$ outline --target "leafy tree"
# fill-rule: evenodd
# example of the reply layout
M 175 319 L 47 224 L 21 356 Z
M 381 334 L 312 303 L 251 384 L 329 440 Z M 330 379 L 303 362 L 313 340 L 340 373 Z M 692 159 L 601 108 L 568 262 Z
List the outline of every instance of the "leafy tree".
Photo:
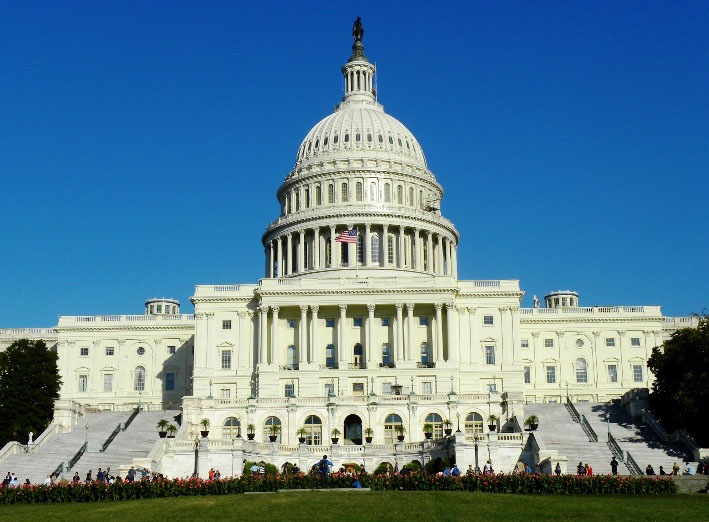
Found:
M 0 356 L 0 448 L 13 439 L 25 444 L 30 430 L 37 436 L 45 429 L 52 419 L 54 403 L 58 398 L 61 382 L 57 365 L 57 354 L 48 350 L 44 341 L 21 339 L 11 344 Z
M 652 411 L 669 431 L 685 427 L 705 448 L 709 443 L 708 419 L 709 415 L 709 315 L 700 318 L 698 327 L 680 329 L 673 333 L 670 339 L 663 344 L 664 350 L 654 348 L 647 367 L 653 372 L 655 379 L 650 396 L 650 404 Z

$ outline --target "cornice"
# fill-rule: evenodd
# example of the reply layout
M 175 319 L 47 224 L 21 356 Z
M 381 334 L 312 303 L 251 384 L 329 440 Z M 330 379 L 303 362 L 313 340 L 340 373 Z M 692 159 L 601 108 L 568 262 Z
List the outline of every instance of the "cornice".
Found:
M 109 332 L 128 331 L 165 331 L 194 330 L 196 323 L 186 324 L 180 325 L 134 325 L 112 326 L 98 326 L 92 327 L 88 326 L 72 327 L 57 327 L 57 331 L 60 333 L 71 332 L 92 332 L 105 331 Z

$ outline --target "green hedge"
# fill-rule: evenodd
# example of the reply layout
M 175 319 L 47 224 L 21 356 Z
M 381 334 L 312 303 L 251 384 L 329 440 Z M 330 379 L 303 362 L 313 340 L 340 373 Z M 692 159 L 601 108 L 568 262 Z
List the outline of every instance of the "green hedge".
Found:
M 185 479 L 118 483 L 109 485 L 96 482 L 88 484 L 80 483 L 49 486 L 37 485 L 14 488 L 0 488 L 0 504 L 33 503 L 88 502 L 106 500 L 134 500 L 138 499 L 206 495 L 222 495 L 295 489 L 320 489 L 320 477 L 318 473 L 300 473 L 296 475 L 245 476 L 219 480 Z M 361 485 L 376 490 L 408 490 L 475 491 L 501 493 L 552 494 L 667 494 L 676 493 L 676 484 L 670 479 L 643 477 L 619 477 L 599 475 L 589 477 L 536 475 L 466 475 L 458 477 L 449 477 L 433 475 L 423 472 L 415 472 L 406 476 L 396 475 L 384 475 L 374 476 L 363 473 L 359 475 Z M 354 478 L 345 474 L 331 474 L 327 485 L 332 488 L 352 488 Z

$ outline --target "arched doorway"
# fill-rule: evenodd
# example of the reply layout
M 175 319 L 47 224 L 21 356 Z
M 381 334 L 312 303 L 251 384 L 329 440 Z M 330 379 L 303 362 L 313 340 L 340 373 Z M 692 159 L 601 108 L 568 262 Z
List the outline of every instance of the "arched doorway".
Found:
M 362 445 L 362 422 L 359 416 L 353 414 L 348 416 L 347 416 L 344 422 L 344 434 L 345 444 Z

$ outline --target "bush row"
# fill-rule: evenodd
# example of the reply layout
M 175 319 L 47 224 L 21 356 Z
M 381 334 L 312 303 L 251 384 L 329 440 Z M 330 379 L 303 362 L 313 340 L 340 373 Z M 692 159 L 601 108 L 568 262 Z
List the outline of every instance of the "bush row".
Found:
M 295 475 L 275 475 L 257 476 L 245 475 L 241 477 L 216 480 L 184 479 L 115 483 L 110 485 L 98 482 L 61 484 L 52 486 L 36 485 L 13 488 L 0 488 L 0 504 L 35 503 L 88 502 L 106 500 L 134 500 L 138 499 L 206 495 L 222 495 L 295 489 L 320 489 L 320 476 L 316 473 L 300 473 Z M 455 477 L 433 475 L 423 472 L 414 472 L 408 475 L 381 475 L 375 476 L 363 473 L 358 476 L 361 485 L 376 490 L 439 491 L 473 491 L 503 493 L 548 494 L 668 494 L 677 492 L 673 480 L 660 478 L 597 475 L 588 477 L 536 475 L 466 475 Z M 331 474 L 328 481 L 328 488 L 353 488 L 354 478 L 349 474 Z

